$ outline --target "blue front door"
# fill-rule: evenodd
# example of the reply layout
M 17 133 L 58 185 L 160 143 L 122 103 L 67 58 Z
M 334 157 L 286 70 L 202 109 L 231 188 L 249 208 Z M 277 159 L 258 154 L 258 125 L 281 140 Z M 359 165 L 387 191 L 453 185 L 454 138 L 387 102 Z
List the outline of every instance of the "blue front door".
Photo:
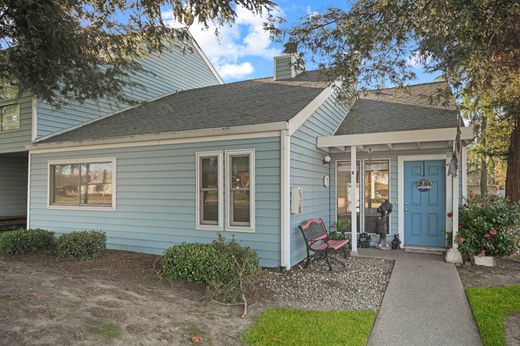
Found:
M 445 171 L 446 169 L 444 160 L 429 160 L 425 161 L 404 161 L 404 245 L 435 247 L 445 247 L 446 209 L 446 197 L 445 193 L 446 175 Z M 417 187 L 417 182 L 423 178 L 428 179 L 431 183 L 431 190 L 424 192 L 420 192 Z

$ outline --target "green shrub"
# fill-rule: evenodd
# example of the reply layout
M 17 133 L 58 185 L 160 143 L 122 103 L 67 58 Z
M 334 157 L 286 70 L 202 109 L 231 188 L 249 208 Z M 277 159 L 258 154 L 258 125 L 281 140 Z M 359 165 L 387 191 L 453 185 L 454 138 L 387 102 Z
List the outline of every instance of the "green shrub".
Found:
M 103 253 L 106 248 L 106 233 L 99 231 L 77 231 L 61 235 L 58 239 L 57 244 L 57 252 L 59 257 L 84 260 L 102 256 Z
M 459 231 L 457 235 L 457 240 L 460 250 L 474 255 L 505 256 L 516 253 L 518 249 L 519 242 L 518 233 L 520 229 L 520 203 L 511 203 L 508 199 L 494 196 L 478 196 L 468 200 L 467 204 L 460 210 L 459 221 Z
M 161 274 L 166 277 L 174 279 L 179 279 L 190 282 L 197 282 L 205 284 L 208 288 L 208 298 L 232 302 L 238 300 L 250 290 L 259 267 L 259 259 L 255 251 L 247 247 L 241 246 L 236 240 L 226 241 L 220 234 L 217 240 L 210 244 L 186 243 L 174 246 L 166 250 L 163 260 Z
M 212 244 L 190 243 L 184 243 L 170 247 L 166 250 L 162 260 L 162 265 L 161 274 L 166 277 L 174 279 L 180 279 L 189 282 L 198 282 L 208 284 L 216 279 L 218 274 L 215 265 L 218 260 L 218 254 L 216 249 Z
M 42 250 L 51 249 L 54 245 L 54 237 L 52 232 L 39 229 L 29 230 L 20 230 L 9 231 L 0 233 L 0 256 L 4 256 L 29 253 Z

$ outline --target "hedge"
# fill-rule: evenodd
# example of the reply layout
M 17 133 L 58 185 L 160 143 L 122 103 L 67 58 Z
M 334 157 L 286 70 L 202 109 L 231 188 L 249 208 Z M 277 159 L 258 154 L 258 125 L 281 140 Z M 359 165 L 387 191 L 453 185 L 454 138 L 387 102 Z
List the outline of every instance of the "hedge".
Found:
M 77 231 L 61 235 L 58 239 L 57 244 L 57 253 L 59 257 L 83 260 L 91 259 L 93 258 L 102 256 L 106 248 L 106 233 L 99 231 Z
M 0 233 L 0 256 L 10 256 L 20 254 L 24 254 L 44 250 L 52 249 L 55 244 L 54 234 L 55 233 L 40 229 L 33 229 L 25 230 L 21 229 L 19 230 L 9 231 Z
M 207 285 L 210 298 L 228 301 L 235 301 L 248 291 L 254 280 L 259 267 L 259 258 L 253 249 L 241 246 L 236 240 L 226 241 L 219 235 L 218 239 L 209 244 L 193 243 L 185 243 L 173 246 L 166 250 L 163 257 L 161 275 L 173 279 L 179 279 L 189 282 L 199 282 Z

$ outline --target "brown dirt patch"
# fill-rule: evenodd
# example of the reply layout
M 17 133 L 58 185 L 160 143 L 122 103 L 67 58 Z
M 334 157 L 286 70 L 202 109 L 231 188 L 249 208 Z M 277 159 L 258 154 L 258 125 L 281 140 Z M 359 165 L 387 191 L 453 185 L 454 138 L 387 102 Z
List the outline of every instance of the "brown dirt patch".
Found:
M 90 345 L 190 345 L 192 335 L 201 335 L 201 345 L 241 345 L 240 336 L 265 308 L 275 306 L 305 307 L 298 304 L 298 300 L 310 285 L 317 285 L 321 281 L 312 279 L 317 275 L 324 277 L 324 287 L 333 292 L 341 292 L 355 286 L 361 288 L 379 283 L 382 297 L 390 273 L 376 269 L 370 260 L 357 259 L 348 261 L 349 270 L 324 271 L 324 261 L 312 266 L 317 270 L 296 268 L 290 272 L 282 274 L 269 270 L 261 272 L 257 292 L 248 300 L 251 305 L 246 319 L 240 318 L 243 306 L 218 304 L 206 300 L 204 287 L 200 285 L 175 282 L 161 278 L 156 273 L 160 266 L 160 256 L 111 250 L 102 258 L 82 262 L 58 259 L 52 254 L 45 254 L 21 256 L 0 261 L 0 345 L 38 344 L 51 345 L 69 345 L 73 344 Z M 283 291 L 267 288 L 267 277 L 271 283 L 283 280 L 287 276 L 291 283 L 290 291 L 294 299 L 277 299 L 275 293 Z M 347 285 L 338 284 L 331 280 L 336 275 L 350 278 Z M 295 275 L 303 279 L 302 284 L 298 285 L 292 279 Z M 315 308 L 328 309 L 328 305 L 320 305 Z
M 160 256 L 118 251 L 108 251 L 105 257 L 91 261 L 81 262 L 57 259 L 50 254 L 22 256 L 0 261 L 0 337 L 0 345 L 32 344 L 67 345 L 75 344 L 90 345 L 190 345 L 192 333 L 199 333 L 202 337 L 202 345 L 238 345 L 241 334 L 266 305 L 259 303 L 251 308 L 250 314 L 244 319 L 240 318 L 241 306 L 224 306 L 204 299 L 204 288 L 198 285 L 177 283 L 162 279 L 155 274 L 160 265 Z
M 472 265 L 468 264 L 458 267 L 459 276 L 465 288 L 472 287 L 495 287 L 507 285 L 520 284 L 520 261 L 512 259 L 496 259 L 496 267 L 488 267 Z

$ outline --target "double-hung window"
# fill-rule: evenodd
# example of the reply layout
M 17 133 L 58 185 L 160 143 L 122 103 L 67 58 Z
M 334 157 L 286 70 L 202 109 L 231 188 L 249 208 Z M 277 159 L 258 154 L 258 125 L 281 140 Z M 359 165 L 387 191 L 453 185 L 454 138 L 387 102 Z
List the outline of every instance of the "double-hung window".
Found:
M 254 170 L 255 166 L 254 150 L 231 150 L 226 152 L 227 195 L 228 204 L 227 213 L 227 229 L 241 231 L 254 231 L 255 213 L 254 197 L 255 195 L 255 174 Z
M 254 167 L 255 163 L 254 150 L 247 150 L 233 150 L 225 151 L 225 166 L 223 162 L 223 152 L 205 152 L 196 154 L 196 228 L 200 230 L 224 230 L 224 223 L 227 231 L 238 231 L 253 232 L 255 225 L 255 209 L 254 202 L 255 194 Z
M 101 159 L 97 160 L 49 162 L 49 173 L 50 178 L 49 187 L 49 207 L 82 208 L 92 208 L 104 210 L 115 210 L 115 159 Z
M 207 152 L 205 153 L 197 153 L 197 185 L 196 206 L 197 229 L 206 230 L 223 230 L 223 181 L 222 152 Z

